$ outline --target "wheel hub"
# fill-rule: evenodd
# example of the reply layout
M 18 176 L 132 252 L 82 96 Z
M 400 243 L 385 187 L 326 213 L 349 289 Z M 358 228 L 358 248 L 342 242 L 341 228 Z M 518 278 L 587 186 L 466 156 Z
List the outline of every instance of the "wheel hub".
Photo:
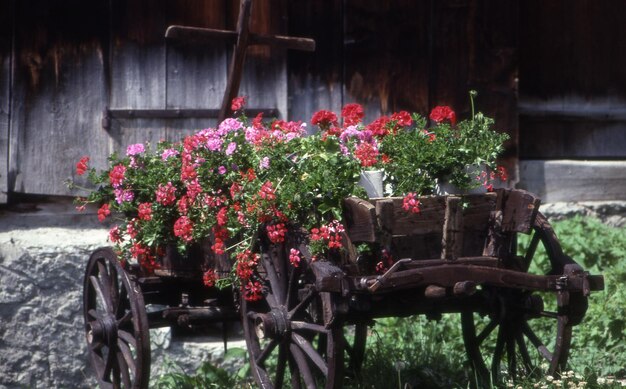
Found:
M 256 314 L 254 320 L 256 334 L 260 339 L 267 338 L 275 339 L 283 337 L 289 330 L 289 321 L 286 309 L 274 308 L 269 312 Z
M 90 344 L 101 344 L 110 345 L 117 341 L 117 325 L 115 319 L 112 315 L 107 315 L 102 318 L 89 322 L 87 326 L 87 339 Z

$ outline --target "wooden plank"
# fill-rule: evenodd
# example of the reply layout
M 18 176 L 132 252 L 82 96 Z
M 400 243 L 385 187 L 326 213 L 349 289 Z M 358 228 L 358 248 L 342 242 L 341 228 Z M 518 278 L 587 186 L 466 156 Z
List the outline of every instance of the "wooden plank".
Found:
M 111 18 L 110 83 L 108 106 L 114 108 L 135 108 L 158 109 L 166 108 L 166 52 L 164 34 L 168 24 L 166 13 L 171 10 L 171 17 L 176 17 L 179 2 L 169 2 L 165 0 L 111 0 L 111 14 L 116 16 Z M 131 119 L 129 120 L 113 120 L 109 132 L 113 141 L 112 149 L 123 154 L 128 144 L 149 142 L 154 146 L 159 140 L 168 138 L 165 121 L 157 119 Z
M 167 48 L 167 76 L 165 86 L 167 90 L 166 102 L 167 108 L 207 108 L 219 110 L 226 85 L 228 60 L 227 51 L 227 42 L 214 41 L 211 45 L 204 45 L 168 43 Z M 222 29 L 226 27 L 226 3 L 222 0 L 214 0 L 208 1 L 195 0 L 183 2 L 177 2 L 176 11 L 170 10 L 176 17 L 167 19 L 168 25 L 175 24 L 187 25 L 197 27 Z M 200 118 L 193 120 L 167 121 L 167 138 L 174 139 L 198 129 L 217 125 L 217 118 L 213 119 Z
M 265 47 L 253 47 L 248 49 L 239 91 L 239 96 L 247 96 L 247 106 L 251 108 L 276 108 L 280 118 L 286 118 L 288 113 L 287 89 L 286 50 L 282 48 L 263 46 Z M 286 0 L 254 0 L 252 11 L 250 30 L 263 35 L 286 35 Z M 238 16 L 239 0 L 231 0 L 230 4 L 232 17 L 228 20 L 227 29 L 233 29 Z
M 351 197 L 344 200 L 345 214 L 345 227 L 348 235 L 353 242 L 376 242 L 378 226 L 375 207 L 368 201 L 355 197 Z
M 441 259 L 450 260 L 456 260 L 461 254 L 463 243 L 463 225 L 464 227 L 463 212 L 461 206 L 462 199 L 460 197 L 450 196 L 446 198 L 446 205 L 443 231 Z
M 316 40 L 316 49 L 314 53 L 291 51 L 287 54 L 289 66 L 288 71 L 289 117 L 293 120 L 301 120 L 308 123 L 315 112 L 322 109 L 330 110 L 339 113 L 343 103 L 342 89 L 343 85 L 342 63 L 343 59 L 343 23 L 342 0 L 319 0 L 321 1 L 288 2 L 289 35 L 310 37 Z M 317 130 L 310 127 L 309 132 Z
M 10 116 L 11 71 L 12 55 L 12 46 L 11 42 L 13 33 L 13 1 L 5 1 L 0 3 L 0 204 L 6 203 L 8 199 L 9 187 L 9 174 L 10 170 L 9 161 Z
M 344 4 L 345 37 L 344 58 L 345 75 L 344 82 L 344 102 L 358 102 L 364 106 L 366 113 L 365 122 L 370 121 L 383 114 L 389 114 L 400 110 L 415 111 L 427 115 L 428 103 L 428 85 L 429 63 L 427 54 L 428 44 L 428 25 L 430 9 L 429 2 L 419 2 L 408 0 L 390 2 L 353 0 L 346 0 Z
M 103 149 L 107 149 L 108 137 L 100 128 L 100 113 L 106 102 L 103 56 L 108 45 L 108 19 L 102 15 L 108 15 L 108 1 L 102 0 L 87 3 L 79 0 L 69 0 L 62 3 L 42 0 L 15 1 L 15 65 L 11 109 L 11 145 L 16 174 L 14 191 L 22 193 L 64 195 L 70 194 L 63 182 L 74 174 L 76 161 L 83 155 L 92 155 L 92 163 L 105 164 Z

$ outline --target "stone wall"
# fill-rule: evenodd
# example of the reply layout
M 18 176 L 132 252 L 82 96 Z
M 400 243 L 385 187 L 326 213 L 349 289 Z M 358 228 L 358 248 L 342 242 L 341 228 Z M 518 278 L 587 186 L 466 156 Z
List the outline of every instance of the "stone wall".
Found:
M 88 361 L 82 314 L 82 283 L 87 260 L 93 250 L 106 244 L 107 229 L 92 223 L 96 215 L 77 215 L 60 206 L 27 213 L 0 212 L 0 388 L 95 388 L 95 381 Z M 173 362 L 187 372 L 193 372 L 201 362 L 208 359 L 218 360 L 223 350 L 221 338 L 217 336 L 191 339 L 185 342 L 172 340 L 168 330 L 151 330 L 151 342 L 153 363 L 151 376 L 155 377 L 165 369 L 165 361 Z M 228 347 L 245 347 L 241 339 L 234 339 Z

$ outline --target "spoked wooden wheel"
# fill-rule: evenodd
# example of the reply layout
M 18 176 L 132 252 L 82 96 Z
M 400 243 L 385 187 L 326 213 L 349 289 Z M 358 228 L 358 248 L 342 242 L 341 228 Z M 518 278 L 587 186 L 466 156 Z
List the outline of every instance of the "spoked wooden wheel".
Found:
M 533 375 L 556 375 L 566 367 L 571 341 L 572 327 L 581 321 L 587 309 L 587 299 L 580 294 L 565 292 L 534 292 L 517 289 L 498 288 L 485 286 L 480 292 L 490 308 L 481 314 L 470 312 L 463 312 L 461 317 L 464 342 L 469 359 L 474 369 L 477 381 L 484 386 L 500 383 L 504 380 L 512 380 Z M 544 217 L 539 215 L 533 228 L 534 232 L 526 252 L 522 254 L 526 270 L 535 274 L 544 274 L 533 262 L 543 255 L 549 261 L 544 272 L 551 274 L 562 274 L 567 266 L 576 266 L 571 259 L 563 255 L 557 239 Z
M 253 302 L 242 299 L 243 328 L 254 378 L 261 388 L 340 388 L 343 380 L 343 340 L 342 327 L 337 323 L 330 323 L 326 320 L 332 312 L 331 296 L 327 293 L 316 292 L 310 283 L 305 282 L 306 278 L 311 276 L 304 262 L 297 268 L 290 267 L 286 258 L 275 251 L 271 254 L 263 254 L 261 262 L 263 275 L 266 279 L 263 299 Z
M 142 295 L 135 283 L 131 281 L 111 249 L 103 248 L 95 251 L 91 256 L 88 263 L 84 281 L 83 308 L 86 335 L 90 358 L 97 375 L 100 388 L 147 388 L 150 370 L 150 351 L 148 322 Z

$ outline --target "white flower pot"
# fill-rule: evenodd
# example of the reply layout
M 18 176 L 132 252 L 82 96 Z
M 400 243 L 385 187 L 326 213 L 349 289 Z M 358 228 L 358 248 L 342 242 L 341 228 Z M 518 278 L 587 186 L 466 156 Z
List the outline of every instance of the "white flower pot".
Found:
M 364 188 L 369 198 L 376 198 L 384 196 L 383 187 L 383 180 L 384 174 L 383 170 L 366 170 L 361 172 L 359 183 L 360 186 Z

